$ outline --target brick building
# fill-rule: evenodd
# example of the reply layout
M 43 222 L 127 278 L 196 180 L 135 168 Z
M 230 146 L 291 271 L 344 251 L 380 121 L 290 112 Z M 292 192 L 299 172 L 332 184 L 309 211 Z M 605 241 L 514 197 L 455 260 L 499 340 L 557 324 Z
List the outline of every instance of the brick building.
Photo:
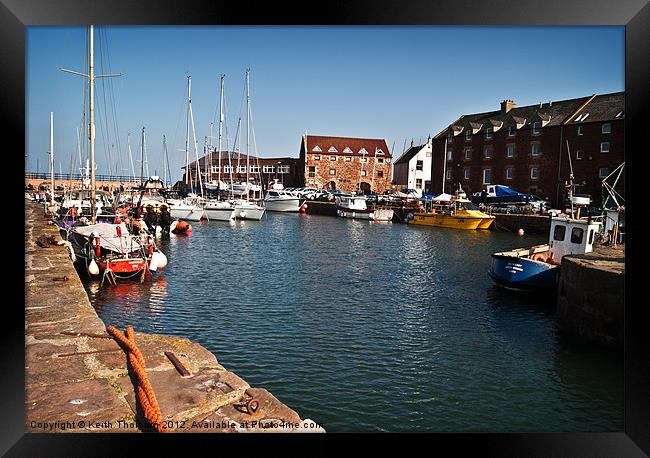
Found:
M 286 187 L 300 185 L 302 178 L 302 169 L 298 158 L 283 157 L 279 158 L 251 157 L 248 165 L 251 181 L 256 180 L 261 172 L 261 181 L 265 186 L 274 179 L 278 179 Z M 232 178 L 234 182 L 246 181 L 247 158 L 246 154 L 235 152 L 222 151 L 220 165 L 218 152 L 214 151 L 211 162 L 206 175 L 206 164 L 209 160 L 209 154 L 198 159 L 202 182 L 216 184 L 221 171 L 221 180 L 227 183 L 230 179 L 230 173 L 232 168 Z M 190 164 L 192 183 L 197 183 L 196 160 Z M 182 179 L 185 181 L 185 174 Z
M 333 189 L 353 192 L 360 188 L 365 193 L 373 192 L 380 193 L 391 189 L 392 171 L 392 156 L 385 139 L 368 139 L 324 136 L 304 135 L 301 140 L 300 155 L 300 161 L 303 166 L 303 182 L 305 186 L 311 187 Z
M 548 199 L 551 205 L 562 208 L 566 194 L 562 185 L 569 178 L 569 164 L 567 150 L 567 140 L 572 163 L 577 194 L 590 195 L 595 206 L 601 204 L 601 180 L 624 161 L 624 91 L 519 107 L 511 100 L 502 101 L 500 110 L 489 112 L 463 115 L 433 138 L 432 193 L 452 193 L 460 186 L 469 194 L 482 190 L 486 184 L 502 184 L 521 192 L 533 194 Z M 622 178 L 615 189 L 623 196 L 624 182 Z M 445 186 L 442 190 L 443 174 Z

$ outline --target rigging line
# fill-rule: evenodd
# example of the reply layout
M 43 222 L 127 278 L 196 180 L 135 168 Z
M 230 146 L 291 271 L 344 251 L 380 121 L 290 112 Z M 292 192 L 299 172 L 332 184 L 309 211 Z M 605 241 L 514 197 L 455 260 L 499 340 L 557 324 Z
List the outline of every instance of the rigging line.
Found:
M 180 106 L 178 111 L 177 124 L 173 139 L 172 138 L 172 143 L 171 143 L 173 146 L 177 151 L 179 146 L 177 142 L 179 129 L 185 103 L 186 99 L 186 93 L 184 89 L 180 102 Z
M 115 141 L 117 145 L 117 154 L 119 169 L 122 172 L 122 153 L 119 132 L 117 113 L 117 105 L 115 99 L 113 78 L 107 78 L 110 80 L 107 82 L 109 89 L 109 99 L 111 104 Z M 112 75 L 112 68 L 110 60 L 109 43 L 110 38 L 108 34 L 107 28 L 103 28 L 105 43 L 107 64 L 108 66 L 107 73 Z
M 102 119 L 105 126 L 105 136 L 104 150 L 107 157 L 109 177 L 112 177 L 112 156 L 110 148 L 111 139 L 109 125 L 108 123 L 109 115 L 107 107 L 106 96 L 105 78 L 101 78 L 101 88 L 103 108 L 103 114 Z M 99 56 L 101 72 L 104 73 L 106 68 L 104 62 L 104 41 L 102 38 L 101 28 L 99 28 L 100 33 L 98 33 L 99 51 Z

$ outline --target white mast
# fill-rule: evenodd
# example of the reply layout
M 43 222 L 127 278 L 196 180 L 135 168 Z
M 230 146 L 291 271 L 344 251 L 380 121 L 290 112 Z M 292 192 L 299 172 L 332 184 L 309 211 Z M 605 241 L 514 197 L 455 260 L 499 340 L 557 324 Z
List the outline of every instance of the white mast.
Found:
M 188 76 L 188 99 L 186 129 L 185 155 L 185 164 L 186 186 L 188 183 L 191 190 L 191 180 L 189 166 L 189 153 L 188 149 L 189 137 L 189 122 L 190 102 L 191 80 L 191 76 Z
M 196 137 L 195 128 L 193 117 L 193 114 L 191 106 L 191 98 L 190 91 L 191 87 L 188 87 L 188 104 L 189 112 L 192 128 L 193 139 L 195 150 L 196 170 L 197 176 L 197 180 L 201 195 L 203 198 L 203 189 L 200 170 L 199 164 L 198 149 L 198 145 Z
M 218 155 L 218 167 L 219 173 L 218 178 L 219 190 L 221 185 L 221 166 L 222 154 L 222 126 L 224 118 L 223 113 L 223 103 L 224 81 L 225 75 L 222 74 L 220 78 L 220 96 L 219 119 L 219 134 L 218 141 L 219 139 L 218 148 L 219 148 Z M 232 178 L 231 180 L 231 188 L 232 186 Z M 230 163 L 230 156 L 229 161 Z
M 54 159 L 53 136 L 53 111 L 50 114 L 50 152 L 49 150 L 50 158 L 51 184 L 51 205 L 54 205 L 54 194 L 55 190 L 54 181 Z
M 127 136 L 127 140 L 129 157 L 131 169 L 133 180 L 134 183 L 136 179 L 136 177 L 132 156 L 131 146 L 130 141 L 130 133 L 128 133 Z
M 249 75 L 250 69 L 246 69 L 246 89 L 247 111 L 247 131 L 246 152 L 247 156 L 246 165 L 246 184 L 247 200 L 249 197 L 249 193 L 248 189 L 249 185 L 250 155 L 250 102 L 249 79 Z
M 62 68 L 59 70 L 66 72 L 89 78 L 89 138 L 90 146 L 89 150 L 90 154 L 91 191 L 91 207 L 92 223 L 96 223 L 96 185 L 95 170 L 96 168 L 94 154 L 95 145 L 94 142 L 95 138 L 94 119 L 94 88 L 95 78 L 122 76 L 121 73 L 94 76 L 94 27 L 91 23 L 89 27 L 89 74 L 71 71 Z

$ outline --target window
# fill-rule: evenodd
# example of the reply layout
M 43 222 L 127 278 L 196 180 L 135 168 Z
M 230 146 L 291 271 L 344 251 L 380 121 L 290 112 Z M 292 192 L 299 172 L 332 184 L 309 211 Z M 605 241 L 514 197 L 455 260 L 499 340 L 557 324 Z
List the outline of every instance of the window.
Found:
M 384 158 L 377 158 L 377 163 L 383 164 L 384 162 Z
M 328 152 L 333 153 L 335 153 L 339 151 L 334 147 L 333 146 L 329 148 L 328 151 Z
M 468 167 L 466 168 L 464 168 L 464 178 L 465 180 L 469 180 L 470 178 L 470 168 Z
M 224 166 L 224 173 L 231 173 L 232 169 L 232 167 L 230 166 Z
M 423 161 L 421 160 L 417 160 L 416 163 L 416 170 L 418 171 L 422 171 L 423 169 Z
M 336 169 L 329 169 L 329 175 L 336 175 Z
M 247 171 L 247 167 L 244 165 L 239 165 L 237 169 L 237 172 L 241 174 L 245 174 Z
M 313 157 L 314 160 L 319 161 L 320 161 L 321 157 L 320 155 L 317 155 Z
M 451 180 L 452 178 L 452 171 L 451 169 L 447 169 L 446 174 L 446 178 L 447 180 Z
M 582 136 L 583 134 L 583 126 L 578 126 L 577 133 L 577 135 Z
M 447 134 L 447 139 L 448 143 L 454 142 L 453 141 L 453 134 L 450 130 Z
M 589 239 L 588 244 L 593 244 L 594 236 L 595 231 L 593 229 L 589 231 Z
M 506 179 L 512 179 L 513 177 L 513 167 L 507 167 L 506 170 Z
M 472 137 L 472 131 L 469 127 L 466 131 L 465 136 L 465 140 L 467 141 L 471 141 Z
M 507 156 L 508 158 L 512 158 L 514 157 L 515 149 L 515 145 L 513 144 L 508 144 L 507 147 Z
M 352 162 L 353 158 L 349 156 L 345 156 L 347 157 L 344 157 L 344 161 L 348 162 Z
M 509 126 L 508 129 L 508 136 L 510 137 L 514 137 L 516 134 L 516 127 L 514 126 Z
M 359 154 L 368 154 L 367 150 L 364 149 L 366 148 L 362 148 L 359 150 Z
M 309 173 L 309 178 L 315 178 L 316 171 L 316 167 L 314 166 L 309 166 L 308 175 Z
M 539 122 L 534 122 L 532 125 L 532 135 L 539 135 L 541 132 L 541 123 Z
M 315 146 L 312 150 L 314 152 L 320 152 L 322 151 L 319 146 Z
M 379 150 L 376 150 L 375 155 L 383 155 L 385 154 L 381 149 L 377 149 Z
M 604 178 L 608 176 L 609 174 L 609 169 L 606 167 L 602 167 L 600 168 L 599 169 L 599 176 L 600 178 Z
M 368 162 L 368 158 L 364 157 L 361 158 L 361 163 L 366 163 Z
M 377 177 L 381 178 L 382 176 L 383 178 L 383 171 L 377 171 Z
M 335 156 L 330 156 L 329 159 L 331 161 L 336 161 L 337 159 L 337 157 Z
M 288 165 L 279 165 L 278 168 L 278 173 L 284 174 L 285 173 L 289 173 L 290 171 L 290 166 Z
M 492 156 L 492 152 L 493 148 L 491 146 L 488 146 L 484 147 L 484 154 L 483 154 L 485 159 L 490 159 Z
M 488 139 L 492 139 L 493 137 L 493 129 L 492 127 L 488 127 L 487 129 L 486 127 L 485 138 Z
M 611 123 L 604 123 L 603 125 L 602 123 L 601 132 L 603 134 L 607 134 L 611 133 Z
M 352 153 L 352 151 L 349 147 L 345 147 L 343 151 L 343 153 Z
M 465 160 L 471 160 L 472 152 L 471 148 L 466 148 L 465 151 Z
M 250 168 L 250 173 L 259 173 L 260 170 L 259 165 L 251 165 Z
M 447 152 L 447 161 L 451 161 L 453 156 L 452 150 L 450 148 Z
M 366 176 L 366 171 L 364 170 L 361 171 L 361 176 L 364 177 L 362 176 Z
M 576 150 L 576 160 L 582 160 L 584 157 L 584 152 L 582 150 L 578 150 L 577 152 Z
M 530 172 L 530 178 L 533 179 L 538 179 L 539 177 L 539 169 L 536 167 L 531 167 Z
M 483 169 L 483 184 L 490 184 L 492 180 L 492 178 L 491 169 Z
M 422 187 L 422 179 L 416 179 L 415 184 L 416 189 L 421 189 Z
M 553 240 L 558 241 L 564 241 L 565 237 L 566 230 L 566 226 L 562 225 L 556 225 L 554 231 Z
M 536 142 L 535 143 L 531 143 L 531 155 L 534 156 L 538 156 L 541 154 L 540 151 L 540 143 Z
M 212 166 L 211 169 L 212 169 L 212 173 L 219 173 L 220 171 L 220 166 Z
M 609 153 L 610 149 L 610 142 L 601 142 L 600 147 L 600 152 L 603 153 Z
M 582 228 L 574 227 L 571 232 L 571 243 L 580 244 L 581 244 L 583 239 L 584 231 Z
M 264 165 L 263 168 L 263 173 L 274 173 L 275 171 L 275 167 L 272 165 Z M 314 168 L 315 170 L 315 167 Z

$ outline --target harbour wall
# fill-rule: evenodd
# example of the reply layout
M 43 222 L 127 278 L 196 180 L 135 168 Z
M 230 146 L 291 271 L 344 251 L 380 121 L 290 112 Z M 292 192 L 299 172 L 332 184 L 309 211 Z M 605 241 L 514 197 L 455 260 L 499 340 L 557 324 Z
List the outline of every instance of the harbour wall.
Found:
M 150 425 L 145 419 L 136 395 L 137 378 L 124 350 L 106 331 L 106 326 L 96 313 L 71 260 L 69 248 L 63 244 L 57 228 L 45 218 L 43 205 L 26 202 L 25 245 L 25 380 L 26 432 L 132 432 L 151 431 Z M 165 424 L 171 432 L 325 432 L 315 421 L 304 419 L 265 389 L 253 387 L 234 373 L 224 368 L 213 354 L 199 344 L 182 337 L 143 333 L 135 331 L 135 340 L 145 360 L 147 375 L 156 397 Z
M 610 247 L 600 247 L 588 254 L 565 256 L 562 260 L 557 295 L 557 309 L 556 314 L 558 326 L 566 333 L 586 341 L 603 345 L 623 348 L 623 337 L 625 261 L 625 245 L 614 248 Z
M 518 231 L 518 229 L 522 229 L 526 232 L 533 234 L 548 234 L 550 229 L 550 217 L 542 215 L 524 215 L 516 214 L 492 213 L 495 218 L 494 228 L 507 231 L 514 232 Z

